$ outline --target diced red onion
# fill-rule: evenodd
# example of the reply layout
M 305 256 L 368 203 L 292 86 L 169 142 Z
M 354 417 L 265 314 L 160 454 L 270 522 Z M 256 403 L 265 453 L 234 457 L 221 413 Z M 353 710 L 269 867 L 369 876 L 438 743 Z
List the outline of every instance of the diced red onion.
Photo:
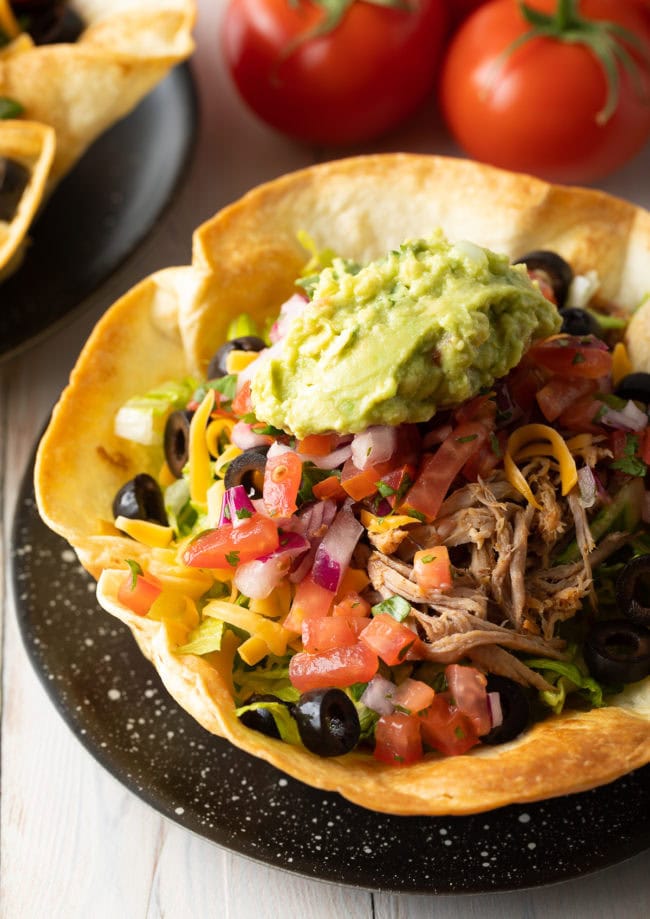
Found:
M 358 469 L 362 470 L 374 464 L 387 461 L 395 451 L 397 444 L 397 431 L 395 427 L 387 425 L 374 425 L 354 436 L 351 449 L 353 462 Z
M 315 582 L 326 589 L 336 591 L 344 574 L 350 562 L 353 552 L 364 529 L 348 508 L 344 507 L 339 511 L 317 549 L 312 570 L 312 576 Z
M 599 498 L 602 503 L 607 505 L 612 502 L 612 498 L 607 491 L 600 478 L 596 472 L 594 472 L 594 478 L 596 486 L 597 492 Z
M 272 343 L 280 341 L 287 333 L 289 326 L 293 319 L 303 311 L 308 301 L 304 294 L 296 293 L 283 303 L 280 309 L 278 317 L 270 330 L 269 337 Z
M 296 534 L 282 534 L 280 547 L 273 552 L 254 560 L 242 564 L 237 567 L 233 580 L 235 585 L 242 594 L 254 599 L 262 599 L 268 597 L 287 574 L 291 567 L 293 560 L 309 550 L 309 542 L 305 539 Z
M 298 562 L 289 575 L 290 582 L 297 584 L 301 582 L 311 571 L 315 556 L 320 540 L 312 540 L 310 549 Z
M 333 500 L 327 499 L 304 506 L 300 511 L 291 518 L 285 528 L 293 532 L 299 533 L 309 539 L 315 536 L 321 536 L 325 530 L 332 522 L 336 514 L 337 506 Z
M 284 454 L 288 452 L 295 452 L 289 446 L 282 444 L 278 441 L 274 441 L 269 449 L 267 454 L 267 458 L 272 458 Z
M 578 471 L 578 483 L 580 491 L 581 503 L 584 508 L 591 508 L 596 503 L 597 495 L 597 489 L 596 480 L 592 469 L 588 466 L 583 466 Z
M 243 421 L 239 421 L 233 427 L 230 437 L 233 444 L 243 450 L 247 450 L 259 446 L 265 446 L 272 443 L 273 439 L 270 435 L 260 434 L 256 432 L 252 429 L 251 425 Z
M 391 513 L 392 509 L 390 504 L 387 499 L 382 499 L 376 508 L 375 512 L 376 516 L 381 517 L 387 516 Z
M 394 707 L 391 698 L 397 688 L 395 684 L 378 673 L 369 682 L 359 700 L 370 709 L 381 715 L 387 715 L 392 714 Z
M 240 526 L 255 512 L 255 508 L 250 499 L 244 486 L 239 485 L 226 489 L 223 500 L 221 515 L 224 523 L 232 523 L 235 527 Z
M 495 728 L 499 726 L 503 723 L 503 713 L 500 698 L 500 694 L 497 692 L 489 692 L 487 695 L 487 699 L 490 715 L 492 727 Z
M 309 462 L 321 469 L 328 470 L 334 469 L 343 464 L 352 454 L 352 448 L 350 444 L 344 444 L 328 454 L 322 456 L 307 454 L 299 454 L 303 462 Z
M 513 422 L 523 414 L 522 410 L 513 400 L 508 385 L 503 381 L 497 381 L 495 384 L 495 400 L 497 408 L 497 427 L 505 426 Z
M 639 431 L 648 425 L 648 417 L 646 413 L 641 410 L 630 399 L 623 410 L 619 411 L 612 409 L 608 407 L 598 419 L 601 423 L 613 428 L 626 431 Z

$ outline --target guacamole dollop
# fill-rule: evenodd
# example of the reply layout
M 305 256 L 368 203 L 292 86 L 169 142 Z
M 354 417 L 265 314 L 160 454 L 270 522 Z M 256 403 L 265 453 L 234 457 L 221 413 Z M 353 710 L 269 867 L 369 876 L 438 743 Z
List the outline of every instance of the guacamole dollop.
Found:
M 529 279 L 524 265 L 511 265 L 508 257 L 467 242 L 450 243 L 440 231 L 427 239 L 409 241 L 383 257 L 361 267 L 338 258 L 321 272 L 314 285 L 311 303 L 292 321 L 286 335 L 252 377 L 251 399 L 256 417 L 299 437 L 327 431 L 354 433 L 376 424 L 428 421 L 438 409 L 459 404 L 490 385 L 517 364 L 533 339 L 556 333 L 561 325 L 558 311 Z

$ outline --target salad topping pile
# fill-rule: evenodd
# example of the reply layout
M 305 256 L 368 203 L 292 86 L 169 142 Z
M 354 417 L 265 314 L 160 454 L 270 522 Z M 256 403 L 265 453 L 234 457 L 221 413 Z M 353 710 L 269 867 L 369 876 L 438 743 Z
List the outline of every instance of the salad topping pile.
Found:
M 398 424 L 373 423 L 344 430 L 286 431 L 263 418 L 255 401 L 256 378 L 282 359 L 282 343 L 314 319 L 314 291 L 331 284 L 338 269 L 348 278 L 362 272 L 317 253 L 271 330 L 260 329 L 248 316 L 237 317 L 203 380 L 176 381 L 130 400 L 116 415 L 116 432 L 165 453 L 158 479 L 142 473 L 124 485 L 113 501 L 114 525 L 164 558 L 170 577 L 160 579 L 130 558 L 118 600 L 136 614 L 165 622 L 177 640 L 176 654 L 209 656 L 235 646 L 232 676 L 238 717 L 250 728 L 330 757 L 358 750 L 390 764 L 413 763 L 430 754 L 459 755 L 480 743 L 495 744 L 514 739 L 530 724 L 567 708 L 601 706 L 625 685 L 650 675 L 650 540 L 642 525 L 650 520 L 650 494 L 646 488 L 650 449 L 650 374 L 633 373 L 622 339 L 626 323 L 614 308 L 594 310 L 595 275 L 576 277 L 557 253 L 536 252 L 522 258 L 531 280 L 520 281 L 530 302 L 545 297 L 541 320 L 509 370 L 486 382 L 471 397 Z

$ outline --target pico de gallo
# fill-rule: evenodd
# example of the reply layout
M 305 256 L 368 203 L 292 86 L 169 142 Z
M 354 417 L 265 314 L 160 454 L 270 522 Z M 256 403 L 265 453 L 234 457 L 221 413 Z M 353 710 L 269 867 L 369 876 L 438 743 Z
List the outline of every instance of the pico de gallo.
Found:
M 562 709 L 598 707 L 629 683 L 650 675 L 650 489 L 650 374 L 633 372 L 623 341 L 625 317 L 597 300 L 597 275 L 577 276 L 557 253 L 535 252 L 519 259 L 561 315 L 561 332 L 533 343 L 516 367 L 468 401 L 437 412 L 425 422 L 370 426 L 357 434 L 317 433 L 298 438 L 255 417 L 249 386 L 256 364 L 308 302 L 302 288 L 284 305 L 272 329 L 260 329 L 249 316 L 238 316 L 202 380 L 175 381 L 129 401 L 116 415 L 117 433 L 165 452 L 158 478 L 142 473 L 123 485 L 112 504 L 117 528 L 145 545 L 168 548 L 197 586 L 184 600 L 178 654 L 211 657 L 229 632 L 238 642 L 233 671 L 236 713 L 248 727 L 328 757 L 361 750 L 387 764 L 410 764 L 430 755 L 460 755 L 480 744 L 501 744 Z M 162 619 L 179 613 L 166 585 L 127 557 L 118 600 L 138 616 Z

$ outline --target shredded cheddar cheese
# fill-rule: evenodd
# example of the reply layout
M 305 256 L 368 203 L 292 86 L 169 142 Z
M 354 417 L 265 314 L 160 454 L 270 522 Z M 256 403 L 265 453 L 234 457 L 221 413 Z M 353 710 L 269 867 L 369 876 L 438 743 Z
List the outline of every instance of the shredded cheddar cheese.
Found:
M 516 464 L 517 460 L 537 455 L 552 456 L 558 461 L 563 495 L 567 495 L 576 484 L 578 479 L 575 461 L 564 439 L 552 427 L 542 424 L 530 424 L 522 427 L 512 433 L 508 439 L 504 459 L 504 468 L 509 482 L 515 488 L 538 510 L 542 509 L 533 494 L 528 483 Z
M 626 346 L 623 342 L 618 342 L 614 347 L 612 354 L 612 382 L 615 388 L 622 379 L 633 371 L 633 366 L 628 354 Z
M 226 370 L 228 374 L 238 374 L 247 367 L 255 360 L 259 357 L 259 352 L 239 350 L 231 350 L 226 357 Z
M 221 619 L 226 622 L 249 633 L 250 637 L 256 637 L 264 641 L 268 646 L 269 651 L 273 654 L 280 656 L 286 654 L 287 642 L 292 636 L 283 626 L 276 622 L 240 606 L 226 601 L 212 600 L 207 603 L 203 610 L 203 615 Z
M 169 545 L 173 538 L 174 532 L 172 527 L 159 524 L 149 521 L 118 516 L 115 520 L 115 526 L 137 541 L 150 547 L 156 547 L 163 548 Z
M 403 515 L 398 515 L 383 517 L 377 516 L 363 509 L 360 514 L 361 521 L 365 528 L 371 533 L 375 534 L 384 533 L 396 528 L 420 522 L 414 517 Z
M 214 390 L 209 389 L 193 416 L 190 424 L 189 441 L 189 479 L 191 500 L 196 504 L 205 507 L 207 503 L 207 492 L 212 480 L 211 460 L 206 441 L 205 432 L 215 399 Z

